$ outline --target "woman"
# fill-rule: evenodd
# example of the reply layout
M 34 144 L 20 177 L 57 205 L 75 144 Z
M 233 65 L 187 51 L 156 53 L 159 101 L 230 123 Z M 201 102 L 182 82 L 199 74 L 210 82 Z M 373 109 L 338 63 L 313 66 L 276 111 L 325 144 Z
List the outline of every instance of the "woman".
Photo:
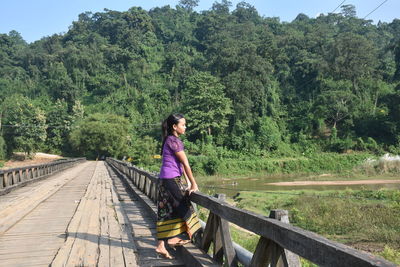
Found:
M 172 114 L 162 124 L 163 141 L 162 148 L 162 164 L 160 172 L 158 199 L 157 205 L 158 207 L 157 233 L 158 244 L 156 250 L 157 253 L 166 258 L 172 259 L 165 246 L 165 241 L 167 241 L 168 245 L 173 247 L 187 244 L 190 240 L 185 240 L 179 237 L 183 233 L 187 233 L 191 240 L 194 233 L 201 228 L 198 218 L 192 207 L 188 196 L 193 192 L 198 191 L 198 187 L 191 170 L 188 160 L 184 151 L 184 147 L 182 142 L 178 137 L 186 132 L 186 121 L 182 114 Z M 186 177 L 189 187 L 187 190 L 182 183 L 182 175 Z

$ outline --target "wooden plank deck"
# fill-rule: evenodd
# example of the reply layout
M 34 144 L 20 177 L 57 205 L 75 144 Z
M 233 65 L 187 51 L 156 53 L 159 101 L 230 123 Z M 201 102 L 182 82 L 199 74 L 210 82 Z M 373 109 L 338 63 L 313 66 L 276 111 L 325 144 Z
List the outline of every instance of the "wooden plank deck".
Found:
M 85 194 L 76 210 L 75 214 L 69 224 L 66 232 L 67 238 L 52 262 L 51 266 L 137 266 L 136 261 L 135 248 L 133 245 L 131 233 L 124 231 L 125 227 L 124 216 L 121 210 L 114 208 L 120 205 L 117 197 L 108 172 L 105 166 L 104 162 L 97 162 L 96 170 L 88 186 Z
M 138 189 L 134 194 L 123 183 L 123 182 L 109 166 L 108 168 L 111 178 L 113 179 L 117 194 L 120 201 L 119 204 L 125 215 L 127 226 L 132 231 L 134 244 L 137 250 L 137 258 L 138 266 L 144 267 L 157 266 L 186 266 L 178 256 L 175 249 L 168 248 L 174 259 L 170 260 L 157 256 L 155 249 L 157 244 L 156 233 L 156 219 L 153 213 L 150 213 L 148 209 L 138 197 L 138 195 L 143 195 Z
M 85 162 L 41 181 L 16 190 L 0 197 L 0 266 L 137 266 L 136 257 L 136 251 L 131 233 L 127 227 L 127 223 L 109 174 L 103 162 Z
M 18 189 L 6 195 L 0 197 L 0 266 L 44 266 L 50 263 L 59 248 L 63 243 L 65 239 L 65 230 L 74 213 L 77 206 L 86 189 L 86 187 L 92 177 L 95 165 L 88 163 L 83 163 L 60 173 L 56 176 L 52 176 L 44 180 Z
M 121 180 L 105 162 L 91 162 L 87 161 L 45 179 L 18 189 L 0 197 L 0 266 L 118 266 L 185 266 L 181 260 L 177 259 L 169 260 L 158 257 L 155 251 L 156 242 L 155 233 L 155 218 L 129 190 L 125 188 Z M 173 255 L 175 250 L 170 250 Z

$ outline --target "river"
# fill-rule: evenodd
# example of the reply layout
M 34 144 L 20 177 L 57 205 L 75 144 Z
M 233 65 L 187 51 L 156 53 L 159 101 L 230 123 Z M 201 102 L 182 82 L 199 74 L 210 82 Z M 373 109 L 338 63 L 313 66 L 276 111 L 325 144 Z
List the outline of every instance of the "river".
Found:
M 233 196 L 242 191 L 258 191 L 256 192 L 279 191 L 306 190 L 326 191 L 324 190 L 341 190 L 350 189 L 354 190 L 367 189 L 377 190 L 382 188 L 395 189 L 400 190 L 400 177 L 385 176 L 362 178 L 343 178 L 337 176 L 333 177 L 319 175 L 321 176 L 307 176 L 294 178 L 293 176 L 287 177 L 281 175 L 279 176 L 273 176 L 269 175 L 267 176 L 235 178 L 233 179 L 216 176 L 208 177 L 199 177 L 198 181 L 201 192 L 218 193 L 223 193 L 229 196 Z M 359 181 L 364 179 L 367 181 L 374 180 L 397 180 L 398 183 L 361 184 L 333 185 L 274 185 L 270 183 L 301 181 Z

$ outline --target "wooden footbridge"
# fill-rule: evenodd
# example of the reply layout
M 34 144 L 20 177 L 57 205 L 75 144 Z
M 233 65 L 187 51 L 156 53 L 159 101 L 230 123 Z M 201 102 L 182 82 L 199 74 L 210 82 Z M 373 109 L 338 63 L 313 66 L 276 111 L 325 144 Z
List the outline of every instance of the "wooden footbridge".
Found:
M 383 259 L 328 240 L 313 233 L 294 227 L 287 223 L 287 215 L 282 211 L 274 211 L 269 218 L 233 207 L 225 202 L 222 195 L 217 198 L 205 195 L 199 192 L 192 194 L 191 201 L 209 210 L 209 216 L 201 234 L 192 243 L 170 250 L 175 259 L 169 260 L 158 257 L 155 252 L 156 241 L 155 234 L 157 177 L 151 174 L 111 158 L 106 161 L 87 161 L 83 159 L 70 159 L 42 165 L 0 171 L 0 266 L 187 266 L 238 266 L 300 266 L 299 256 L 322 266 L 396 266 Z M 229 222 L 261 236 L 255 252 L 249 252 L 232 242 L 229 227 Z

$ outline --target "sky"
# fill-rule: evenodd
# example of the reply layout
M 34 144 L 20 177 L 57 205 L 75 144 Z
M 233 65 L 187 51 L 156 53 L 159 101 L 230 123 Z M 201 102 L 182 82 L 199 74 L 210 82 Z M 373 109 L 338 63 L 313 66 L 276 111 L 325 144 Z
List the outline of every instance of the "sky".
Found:
M 89 11 L 93 13 L 98 12 L 102 12 L 105 8 L 118 11 L 127 11 L 130 7 L 139 6 L 147 10 L 156 7 L 161 7 L 167 5 L 174 7 L 179 3 L 179 0 L 11 0 L 2 2 L 0 9 L 0 33 L 7 34 L 12 30 L 18 31 L 26 42 L 31 43 L 44 37 L 67 32 L 73 21 L 77 21 L 79 14 Z M 325 14 L 332 12 L 344 1 L 342 0 L 247 0 L 244 1 L 255 7 L 261 16 L 268 17 L 279 17 L 281 21 L 291 22 L 299 13 L 303 13 L 313 18 L 322 13 Z M 371 19 L 375 24 L 379 21 L 386 22 L 391 22 L 396 18 L 400 18 L 400 0 L 345 0 L 343 4 L 351 4 L 355 6 L 359 18 Z M 210 9 L 215 0 L 200 0 L 199 5 L 195 10 L 199 12 Z M 230 0 L 233 10 L 241 0 Z M 383 4 L 375 11 L 369 15 L 368 14 L 380 5 Z M 335 12 L 341 11 L 339 7 Z

